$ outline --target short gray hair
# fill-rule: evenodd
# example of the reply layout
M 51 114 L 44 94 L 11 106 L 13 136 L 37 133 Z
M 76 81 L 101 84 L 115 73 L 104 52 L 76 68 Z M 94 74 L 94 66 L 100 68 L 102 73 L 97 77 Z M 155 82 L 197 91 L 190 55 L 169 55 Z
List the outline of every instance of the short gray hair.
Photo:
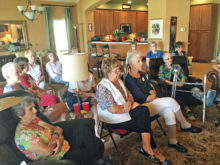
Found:
M 165 59 L 168 55 L 172 56 L 172 54 L 168 52 L 166 52 L 165 54 L 164 52 L 163 59 L 164 61 Z
M 12 107 L 13 111 L 13 114 L 14 112 L 15 116 L 20 117 L 20 116 L 24 116 L 25 112 L 25 108 L 32 103 L 34 103 L 35 99 L 34 101 L 34 98 L 27 96 L 26 97 L 22 97 L 21 100 L 22 101 L 18 104 Z
M 2 74 L 5 79 L 7 80 L 6 76 L 7 78 L 7 76 L 12 74 L 17 68 L 19 68 L 18 64 L 17 64 L 13 62 L 8 62 L 10 63 L 7 63 L 3 65 L 1 71 L 2 69 Z
M 140 52 L 138 51 L 130 51 L 128 52 L 127 53 L 127 60 L 128 64 L 130 64 L 134 62 L 134 57 L 138 56 L 142 56 Z

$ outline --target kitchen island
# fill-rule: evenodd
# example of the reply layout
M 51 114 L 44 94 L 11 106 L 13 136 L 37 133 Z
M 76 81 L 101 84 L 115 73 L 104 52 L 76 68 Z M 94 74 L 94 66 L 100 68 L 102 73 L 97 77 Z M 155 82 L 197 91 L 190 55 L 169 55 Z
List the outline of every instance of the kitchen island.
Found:
M 103 52 L 102 51 L 100 45 L 109 45 L 109 48 L 110 54 L 115 54 L 121 57 L 125 57 L 128 51 L 131 50 L 130 44 L 133 42 L 129 41 L 117 42 L 103 41 L 91 41 L 87 43 L 90 44 L 96 44 L 98 54 L 99 53 Z M 144 58 L 146 55 L 146 54 L 149 50 L 148 46 L 148 42 L 146 41 L 144 42 L 135 42 L 137 43 L 137 47 L 136 50 L 142 53 L 141 54 Z

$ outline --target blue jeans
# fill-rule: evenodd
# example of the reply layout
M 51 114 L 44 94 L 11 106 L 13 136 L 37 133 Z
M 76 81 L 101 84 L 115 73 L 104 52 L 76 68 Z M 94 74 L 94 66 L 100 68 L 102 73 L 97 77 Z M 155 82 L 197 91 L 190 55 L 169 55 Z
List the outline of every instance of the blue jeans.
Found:
M 68 106 L 71 110 L 72 111 L 74 112 L 74 108 L 73 105 L 78 103 L 77 98 L 77 96 L 74 96 L 73 93 L 69 92 L 67 92 L 66 101 Z M 82 97 L 81 99 L 80 97 L 81 110 L 82 108 L 83 110 L 82 103 L 83 102 L 89 102 L 89 110 L 91 106 L 91 101 L 92 97 L 88 97 L 85 101 L 82 101 Z
M 69 86 L 69 82 L 63 81 L 61 77 L 55 77 L 57 78 L 52 78 L 50 79 L 51 81 L 52 82 L 60 84 L 64 84 L 65 86 Z

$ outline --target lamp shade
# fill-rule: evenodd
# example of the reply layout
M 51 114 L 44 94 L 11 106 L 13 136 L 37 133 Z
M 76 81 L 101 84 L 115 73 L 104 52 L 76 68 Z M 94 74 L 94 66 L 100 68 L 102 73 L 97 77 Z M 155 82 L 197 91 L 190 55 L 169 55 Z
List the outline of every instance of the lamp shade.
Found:
M 87 55 L 84 53 L 66 53 L 61 55 L 62 69 L 62 77 L 64 81 L 74 82 L 77 81 L 82 81 L 87 80 L 89 79 L 88 64 Z

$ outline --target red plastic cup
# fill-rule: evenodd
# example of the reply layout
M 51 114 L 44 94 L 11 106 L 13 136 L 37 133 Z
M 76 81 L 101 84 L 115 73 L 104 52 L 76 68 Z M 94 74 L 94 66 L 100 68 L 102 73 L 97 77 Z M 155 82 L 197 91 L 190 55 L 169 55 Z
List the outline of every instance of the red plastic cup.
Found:
M 125 40 L 124 37 L 121 37 L 121 41 L 124 41 Z
M 89 102 L 84 102 L 83 104 L 82 102 L 83 110 L 85 110 L 87 112 L 89 112 Z
M 137 41 L 140 42 L 141 40 L 140 36 L 139 38 L 138 36 Z
M 79 113 L 79 109 L 78 104 L 73 104 L 74 112 L 76 115 Z

